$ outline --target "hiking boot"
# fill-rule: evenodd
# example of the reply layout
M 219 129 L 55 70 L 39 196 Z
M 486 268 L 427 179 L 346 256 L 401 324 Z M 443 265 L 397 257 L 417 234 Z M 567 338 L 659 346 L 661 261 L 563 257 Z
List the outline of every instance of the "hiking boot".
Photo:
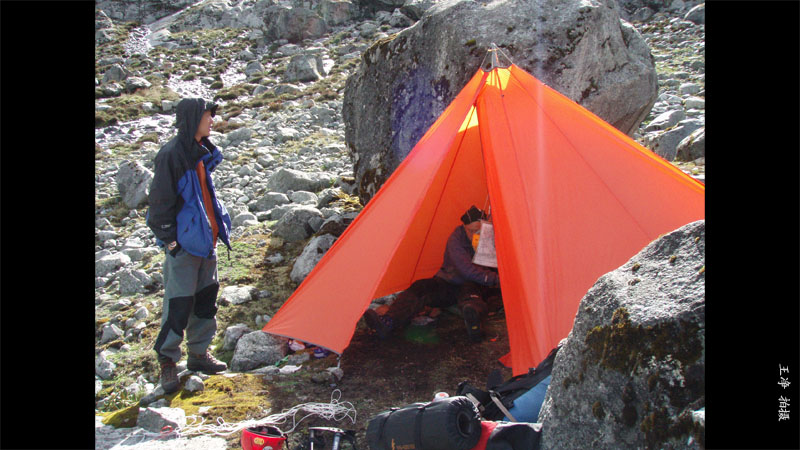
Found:
M 159 360 L 160 366 L 160 383 L 165 393 L 168 394 L 175 392 L 179 389 L 179 380 L 177 374 L 177 370 L 175 362 L 168 360 Z
M 227 370 L 227 364 L 216 359 L 207 351 L 203 354 L 197 354 L 189 353 L 187 360 L 187 369 L 196 372 L 203 372 L 209 374 L 214 374 Z
M 480 318 L 476 309 L 471 306 L 464 306 L 462 312 L 464 317 L 465 325 L 467 332 L 468 338 L 470 342 L 481 342 L 483 335 L 480 324 Z
M 364 314 L 365 321 L 369 328 L 376 331 L 378 338 L 382 340 L 388 338 L 393 328 L 393 322 L 391 317 L 385 315 L 381 316 L 374 309 L 368 308 Z

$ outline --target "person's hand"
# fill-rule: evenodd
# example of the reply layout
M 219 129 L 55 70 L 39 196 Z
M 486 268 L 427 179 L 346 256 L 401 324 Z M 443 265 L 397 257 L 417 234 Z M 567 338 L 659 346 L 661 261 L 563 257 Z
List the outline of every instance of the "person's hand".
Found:
M 176 256 L 181 247 L 179 243 L 176 241 L 174 241 L 169 244 L 168 244 L 167 248 L 169 252 L 170 255 L 174 257 Z

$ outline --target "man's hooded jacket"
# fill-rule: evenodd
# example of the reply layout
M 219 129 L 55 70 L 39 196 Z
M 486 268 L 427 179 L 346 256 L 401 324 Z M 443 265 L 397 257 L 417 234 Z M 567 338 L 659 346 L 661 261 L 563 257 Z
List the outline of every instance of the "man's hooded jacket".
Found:
M 155 234 L 159 247 L 176 240 L 189 254 L 208 258 L 213 249 L 212 230 L 203 202 L 203 195 L 196 169 L 198 161 L 202 160 L 205 167 L 207 187 L 218 227 L 218 236 L 230 250 L 229 235 L 231 227 L 231 219 L 225 207 L 218 201 L 210 174 L 223 159 L 221 152 L 205 136 L 199 144 L 194 138 L 204 111 L 215 109 L 216 105 L 206 102 L 202 99 L 185 99 L 178 104 L 176 115 L 178 135 L 161 148 L 155 159 L 154 175 L 150 190 L 147 224 Z

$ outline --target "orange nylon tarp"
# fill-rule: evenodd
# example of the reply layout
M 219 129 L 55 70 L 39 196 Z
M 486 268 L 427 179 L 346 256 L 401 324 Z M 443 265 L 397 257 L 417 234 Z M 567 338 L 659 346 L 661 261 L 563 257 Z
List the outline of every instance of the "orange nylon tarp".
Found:
M 704 217 L 704 186 L 586 110 L 515 66 L 476 73 L 389 179 L 263 330 L 319 345 L 341 353 L 349 343 L 356 324 L 372 299 L 404 289 L 417 279 L 433 276 L 441 264 L 446 238 L 459 223 L 459 218 L 470 205 L 484 206 L 488 194 L 492 207 L 498 262 L 510 344 L 509 362 L 515 375 L 535 366 L 571 329 L 580 300 L 600 275 L 617 268 L 657 236 Z

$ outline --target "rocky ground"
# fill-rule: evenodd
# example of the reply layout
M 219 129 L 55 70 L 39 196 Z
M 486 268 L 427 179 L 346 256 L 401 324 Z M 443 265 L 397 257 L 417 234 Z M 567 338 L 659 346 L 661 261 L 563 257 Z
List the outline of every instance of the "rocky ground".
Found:
M 113 21 L 98 13 L 98 44 L 96 48 L 96 326 L 96 448 L 206 448 L 239 448 L 236 439 L 159 440 L 140 427 L 129 428 L 141 400 L 154 406 L 177 406 L 182 395 L 165 399 L 158 385 L 158 372 L 151 347 L 160 326 L 163 256 L 145 222 L 144 193 L 155 152 L 174 135 L 174 104 L 183 96 L 202 96 L 222 104 L 211 137 L 226 157 L 213 175 L 218 195 L 230 211 L 234 226 L 231 256 L 221 247 L 219 272 L 221 291 L 218 333 L 211 350 L 220 358 L 234 365 L 235 337 L 261 328 L 313 266 L 313 260 L 296 264 L 310 235 L 293 236 L 285 215 L 296 209 L 316 210 L 317 226 L 344 226 L 361 207 L 352 193 L 352 167 L 345 145 L 341 111 L 344 82 L 358 64 L 360 52 L 376 40 L 399 31 L 413 21 L 380 11 L 372 19 L 333 26 L 321 37 L 298 46 L 285 40 L 268 43 L 247 30 L 230 28 L 175 31 L 164 37 L 164 20 L 149 29 L 136 23 Z M 635 138 L 700 180 L 704 180 L 704 26 L 685 19 L 691 5 L 682 4 L 659 12 L 638 11 L 640 19 L 632 22 L 650 45 L 659 76 L 659 98 Z M 254 397 L 261 387 L 247 387 L 253 378 L 270 377 L 280 383 L 335 383 L 343 375 L 334 355 L 317 359 L 300 351 L 291 363 L 307 367 L 295 373 L 275 370 L 241 374 L 234 386 L 245 396 Z M 224 413 L 228 422 L 261 415 L 275 405 L 241 400 Z M 209 393 L 226 380 L 202 379 L 183 371 L 184 391 L 194 382 Z M 202 414 L 208 410 L 186 406 L 186 414 Z M 237 324 L 243 324 L 228 334 L 225 330 Z

